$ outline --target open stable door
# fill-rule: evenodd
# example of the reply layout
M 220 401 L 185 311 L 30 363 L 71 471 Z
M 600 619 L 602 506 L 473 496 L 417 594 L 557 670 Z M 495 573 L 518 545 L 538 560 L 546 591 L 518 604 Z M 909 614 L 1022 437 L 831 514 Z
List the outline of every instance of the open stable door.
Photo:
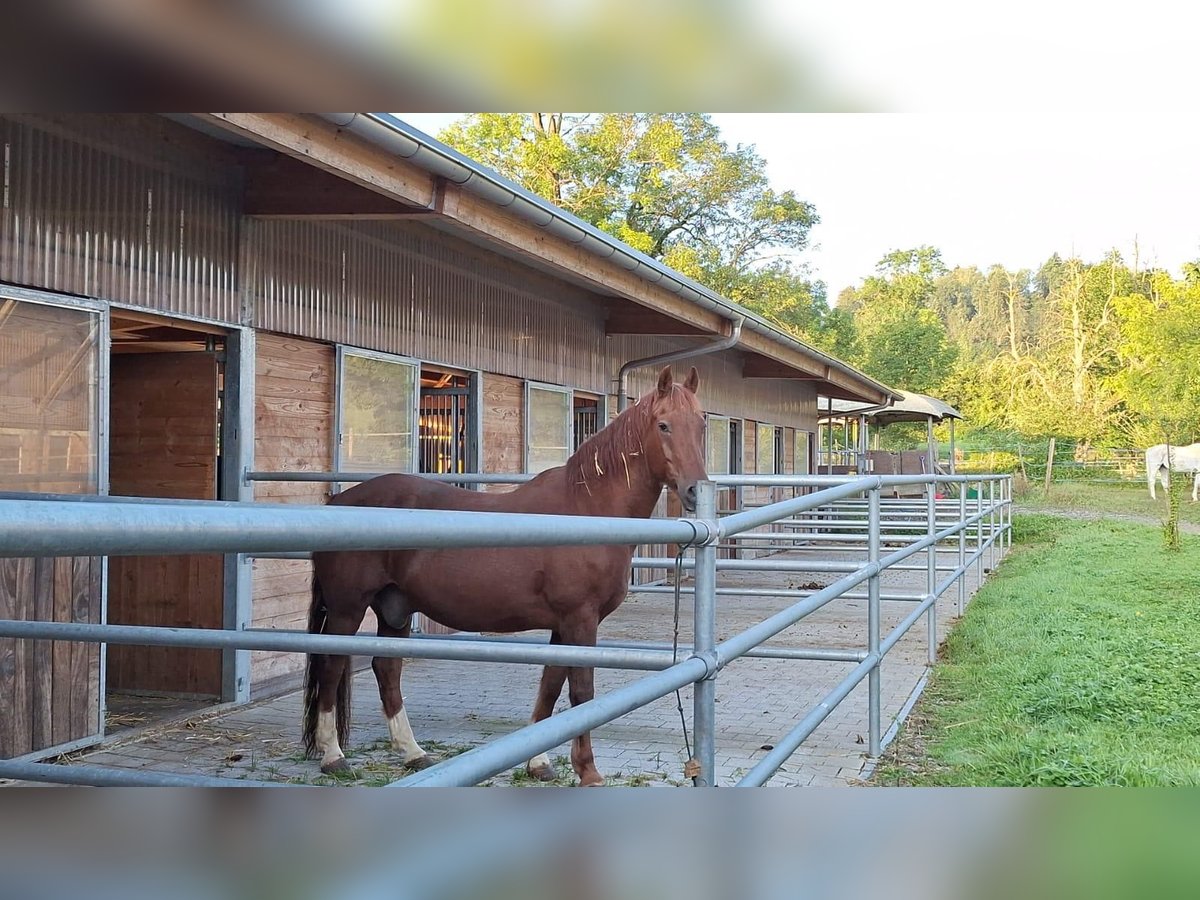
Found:
M 115 353 L 111 361 L 110 493 L 115 496 L 208 500 L 217 499 L 219 360 L 214 352 Z M 109 623 L 222 629 L 223 559 L 220 555 L 173 555 L 109 558 L 108 619 Z M 221 654 L 219 650 L 113 644 L 108 651 L 107 688 L 111 691 L 129 691 L 216 698 L 221 694 Z
M 100 421 L 103 399 L 104 318 L 98 307 L 56 305 L 28 292 L 0 288 L 0 492 L 97 495 L 103 483 Z M 102 734 L 102 645 L 94 644 L 22 640 L 0 637 L 0 758 L 52 755 L 96 741 Z M 99 623 L 103 616 L 103 560 L 99 557 L 0 559 L 0 618 Z

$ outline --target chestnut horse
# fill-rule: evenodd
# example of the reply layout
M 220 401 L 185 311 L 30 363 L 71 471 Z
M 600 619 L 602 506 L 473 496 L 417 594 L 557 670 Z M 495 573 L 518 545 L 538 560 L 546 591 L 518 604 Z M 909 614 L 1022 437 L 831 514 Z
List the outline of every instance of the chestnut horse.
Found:
M 314 552 L 314 574 L 308 632 L 345 635 L 356 633 L 369 607 L 376 612 L 379 636 L 409 636 L 412 614 L 418 612 L 457 630 L 505 632 L 549 628 L 551 643 L 595 646 L 599 623 L 619 606 L 628 591 L 632 545 Z M 529 482 L 506 493 L 473 492 L 407 474 L 383 475 L 351 488 L 329 500 L 335 505 L 649 518 L 665 484 L 676 493 L 687 512 L 695 511 L 696 483 L 704 478 L 704 417 L 696 396 L 699 378 L 694 366 L 682 386 L 674 383 L 669 366 L 661 371 L 656 387 L 580 447 L 563 466 L 546 470 Z M 323 773 L 349 769 L 341 747 L 349 739 L 351 674 L 348 656 L 310 654 L 306 677 L 303 736 L 308 755 L 320 758 Z M 401 696 L 402 659 L 375 657 L 373 667 L 394 748 L 410 768 L 424 768 L 434 763 L 413 737 Z M 545 666 L 531 719 L 534 723 L 550 716 L 567 679 L 572 706 L 594 698 L 592 668 Z M 595 765 L 589 732 L 572 740 L 571 762 L 582 786 L 604 784 Z M 556 777 L 546 753 L 529 760 L 528 773 L 544 781 Z

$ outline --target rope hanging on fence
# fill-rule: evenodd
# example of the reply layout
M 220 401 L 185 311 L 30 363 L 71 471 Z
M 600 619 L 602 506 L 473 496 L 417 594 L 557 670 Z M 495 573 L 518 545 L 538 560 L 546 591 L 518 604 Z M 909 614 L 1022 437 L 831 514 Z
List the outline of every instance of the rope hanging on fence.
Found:
M 672 666 L 677 663 L 681 598 L 682 565 L 684 553 L 691 544 L 680 544 L 676 555 L 674 575 L 674 621 L 672 651 Z M 675 692 L 677 703 L 677 708 L 680 718 L 687 762 L 684 767 L 685 777 L 691 778 L 694 786 L 698 786 L 699 763 L 692 755 L 686 720 L 683 709 L 680 690 L 677 688 Z M 693 640 L 695 627 L 693 623 Z

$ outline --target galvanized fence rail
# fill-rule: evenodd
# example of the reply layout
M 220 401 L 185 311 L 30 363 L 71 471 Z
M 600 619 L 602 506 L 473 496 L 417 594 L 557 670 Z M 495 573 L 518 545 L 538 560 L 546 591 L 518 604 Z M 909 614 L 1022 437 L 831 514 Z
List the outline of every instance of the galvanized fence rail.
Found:
M 693 596 L 694 640 L 679 663 L 663 643 L 599 641 L 597 647 L 553 646 L 533 637 L 499 638 L 467 635 L 390 638 L 322 635 L 259 629 L 224 630 L 0 620 L 0 637 L 31 639 L 310 652 L 624 668 L 649 672 L 630 684 L 395 782 L 398 786 L 463 786 L 475 784 L 692 683 L 699 785 L 715 784 L 716 680 L 723 669 L 742 657 L 854 662 L 856 667 L 737 784 L 762 785 L 864 677 L 869 681 L 869 754 L 881 753 L 880 662 L 912 625 L 927 616 L 930 662 L 936 653 L 936 602 L 956 582 L 961 613 L 968 567 L 993 565 L 1011 541 L 1011 478 L 1004 476 L 720 476 L 701 484 L 695 519 L 639 519 L 143 499 L 0 495 L 0 557 L 209 553 L 284 555 L 316 550 L 610 544 L 672 544 L 694 549 L 685 564 L 694 574 L 694 585 L 677 589 Z M 769 591 L 796 601 L 770 617 L 718 643 L 716 639 L 716 596 L 744 591 L 718 588 L 718 572 L 746 569 L 785 573 L 823 571 L 842 576 L 821 589 Z M 869 638 L 862 650 L 766 647 L 762 644 L 835 599 L 866 596 Z M 0 777 L 88 784 L 149 783 L 117 770 L 0 760 Z M 768 549 L 855 552 L 863 559 L 718 559 L 718 547 L 743 534 L 762 538 Z M 717 516 L 717 486 L 774 487 L 796 494 L 787 500 Z M 879 576 L 889 568 L 924 569 L 926 589 L 918 594 L 884 593 Z M 892 600 L 915 605 L 887 635 L 880 634 L 880 603 Z M 245 781 L 166 775 L 161 783 L 245 785 Z M 344 481 L 372 477 L 363 473 L 305 473 L 304 480 Z M 926 486 L 924 500 L 883 498 L 882 491 Z M 957 549 L 955 565 L 938 565 L 938 545 Z M 301 480 L 296 473 L 249 473 L 256 480 Z M 634 564 L 663 569 L 675 560 L 638 558 Z M 512 483 L 514 476 L 474 476 L 471 480 Z M 455 474 L 440 480 L 469 480 Z M 853 592 L 866 581 L 866 594 Z

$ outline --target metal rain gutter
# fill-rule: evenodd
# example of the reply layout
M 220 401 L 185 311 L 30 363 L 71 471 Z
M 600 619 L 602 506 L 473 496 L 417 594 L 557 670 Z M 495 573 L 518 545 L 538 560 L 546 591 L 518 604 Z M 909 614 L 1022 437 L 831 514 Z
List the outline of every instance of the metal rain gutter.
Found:
M 628 361 L 620 367 L 618 375 L 618 413 L 624 411 L 628 405 L 628 375 L 633 369 L 656 365 L 713 353 L 732 348 L 738 343 L 745 317 L 738 316 L 732 323 L 731 335 L 698 347 L 693 347 Z
M 320 118 L 463 188 L 566 241 L 579 245 L 595 256 L 611 260 L 646 281 L 657 284 L 692 303 L 731 320 L 741 317 L 749 329 L 803 354 L 893 399 L 900 399 L 891 389 L 840 361 L 781 332 L 765 320 L 736 304 L 545 200 L 388 113 L 322 113 Z

